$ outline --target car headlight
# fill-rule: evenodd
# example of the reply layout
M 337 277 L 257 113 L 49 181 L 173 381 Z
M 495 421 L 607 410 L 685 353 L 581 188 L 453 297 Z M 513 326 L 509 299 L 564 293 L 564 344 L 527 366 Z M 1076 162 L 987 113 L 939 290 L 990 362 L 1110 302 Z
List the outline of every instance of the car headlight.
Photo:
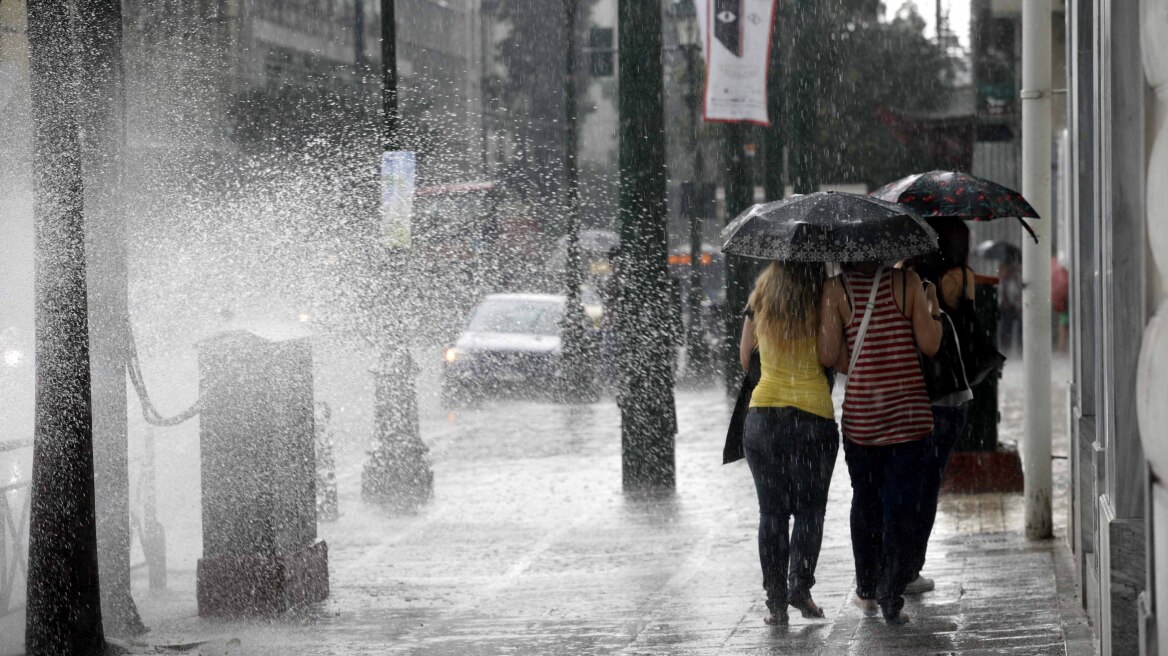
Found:
M 10 367 L 15 367 L 21 364 L 24 359 L 24 355 L 21 351 L 14 349 L 6 350 L 3 355 L 5 364 Z
M 453 347 L 448 347 L 444 352 L 444 361 L 448 364 L 452 364 L 458 360 L 460 354 L 457 348 Z

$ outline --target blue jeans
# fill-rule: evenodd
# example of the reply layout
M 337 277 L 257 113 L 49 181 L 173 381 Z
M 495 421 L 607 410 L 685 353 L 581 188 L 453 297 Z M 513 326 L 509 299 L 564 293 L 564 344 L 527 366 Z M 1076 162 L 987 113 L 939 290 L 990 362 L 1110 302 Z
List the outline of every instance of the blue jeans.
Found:
M 760 514 L 758 538 L 760 560 L 768 608 L 774 611 L 784 610 L 789 602 L 800 602 L 809 599 L 822 540 L 824 518 L 829 486 L 839 446 L 839 433 L 835 421 L 793 408 L 752 408 L 747 415 L 744 431 L 744 452 L 756 486 Z M 789 527 L 792 516 L 794 520 L 793 530 Z
M 933 406 L 934 430 L 925 440 L 924 469 L 924 479 L 919 513 L 920 523 L 918 528 L 920 532 L 916 562 L 910 581 L 918 575 L 923 567 L 928 543 L 935 520 L 938 504 L 939 492 L 947 462 L 965 427 L 968 410 L 968 402 L 959 406 Z
M 897 616 L 904 604 L 903 593 L 912 576 L 917 552 L 918 523 L 916 515 L 920 502 L 923 480 L 924 438 L 886 446 L 864 446 L 845 440 L 844 449 L 853 491 L 851 513 L 851 535 L 856 569 L 857 597 L 878 600 L 886 619 Z

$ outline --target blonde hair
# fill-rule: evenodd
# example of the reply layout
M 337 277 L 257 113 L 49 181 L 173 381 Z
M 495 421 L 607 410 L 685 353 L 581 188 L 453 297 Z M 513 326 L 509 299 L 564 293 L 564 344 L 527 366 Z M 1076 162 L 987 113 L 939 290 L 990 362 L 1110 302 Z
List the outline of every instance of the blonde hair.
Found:
M 766 339 L 772 344 L 777 345 L 787 341 L 814 337 L 818 331 L 820 297 L 826 277 L 825 266 L 821 263 L 790 262 L 786 263 L 772 262 L 758 277 L 749 298 L 749 305 L 754 314 L 753 323 L 759 340 Z

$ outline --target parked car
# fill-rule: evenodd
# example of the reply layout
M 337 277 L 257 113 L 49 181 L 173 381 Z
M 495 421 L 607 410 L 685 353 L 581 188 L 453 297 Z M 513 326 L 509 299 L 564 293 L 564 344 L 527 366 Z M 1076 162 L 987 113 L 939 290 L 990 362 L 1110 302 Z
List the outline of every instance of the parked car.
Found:
M 559 366 L 561 354 L 561 320 L 564 314 L 565 297 L 560 294 L 489 294 L 476 307 L 467 325 L 455 342 L 445 350 L 442 389 L 443 403 L 448 406 L 457 406 L 475 402 L 483 397 L 519 392 L 537 394 L 555 391 L 559 383 Z

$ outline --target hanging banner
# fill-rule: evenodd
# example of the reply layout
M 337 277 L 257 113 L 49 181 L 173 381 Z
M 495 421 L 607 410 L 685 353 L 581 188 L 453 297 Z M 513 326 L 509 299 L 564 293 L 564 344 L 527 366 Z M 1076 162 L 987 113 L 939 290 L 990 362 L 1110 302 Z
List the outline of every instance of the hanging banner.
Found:
M 702 42 L 706 67 L 706 81 L 703 102 L 703 117 L 707 122 L 745 122 L 763 125 L 770 125 L 767 109 L 767 78 L 770 39 L 776 0 L 694 0 L 696 12 L 703 37 Z
M 383 152 L 381 164 L 381 218 L 383 243 L 389 248 L 409 248 L 411 239 L 411 225 L 415 187 L 415 176 L 416 172 L 415 153 L 408 151 Z

